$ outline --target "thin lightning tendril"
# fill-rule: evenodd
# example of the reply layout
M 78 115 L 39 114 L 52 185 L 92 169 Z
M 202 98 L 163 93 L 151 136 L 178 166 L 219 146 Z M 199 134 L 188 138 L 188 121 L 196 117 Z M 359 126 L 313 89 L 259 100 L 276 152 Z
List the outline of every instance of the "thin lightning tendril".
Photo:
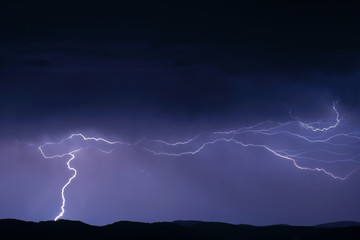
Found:
M 338 133 L 331 135 L 330 131 L 342 125 L 341 124 L 339 113 L 336 108 L 335 103 L 332 108 L 336 115 L 336 122 L 326 127 L 315 127 L 315 125 L 322 125 L 321 121 L 309 124 L 297 120 L 283 123 L 270 121 L 261 122 L 251 126 L 227 131 L 203 132 L 193 137 L 183 141 L 171 142 L 159 139 L 150 139 L 143 138 L 133 144 L 119 141 L 111 141 L 103 138 L 87 137 L 81 133 L 73 134 L 59 142 L 48 142 L 38 147 L 39 150 L 43 157 L 47 159 L 69 157 L 67 164 L 67 168 L 74 173 L 68 180 L 61 190 L 62 201 L 61 210 L 54 220 L 56 221 L 64 216 L 66 203 L 65 192 L 66 188 L 70 185 L 71 181 L 76 178 L 77 170 L 70 165 L 71 161 L 75 159 L 75 154 L 88 147 L 84 147 L 62 154 L 48 155 L 44 153 L 44 148 L 50 145 L 59 145 L 71 140 L 75 137 L 79 137 L 84 141 L 100 142 L 109 145 L 121 145 L 137 147 L 142 150 L 155 155 L 161 155 L 169 157 L 178 157 L 197 154 L 209 147 L 220 142 L 231 143 L 246 147 L 263 149 L 279 158 L 291 161 L 296 169 L 322 173 L 336 180 L 345 180 L 351 175 L 360 169 L 360 165 L 346 174 L 342 176 L 337 175 L 321 167 L 306 167 L 298 163 L 300 161 L 310 161 L 326 163 L 351 162 L 355 164 L 359 164 L 360 152 L 358 145 L 360 138 L 360 131 L 354 131 L 346 133 Z M 277 149 L 267 144 L 248 143 L 240 138 L 248 133 L 254 136 L 284 136 L 301 141 L 306 144 L 316 145 L 316 150 L 309 150 Z M 345 157 L 345 159 L 339 159 L 332 161 L 327 161 L 314 156 L 308 156 L 317 152 L 327 153 L 337 157 Z M 314 136 L 306 136 L 298 132 L 291 131 L 287 129 L 284 130 L 285 127 L 299 127 L 304 130 L 310 130 Z M 339 143 L 334 140 L 339 138 L 343 138 L 356 141 L 355 143 Z M 95 148 L 106 154 L 110 154 L 115 149 L 105 150 L 99 146 Z M 155 149 L 162 146 L 172 151 L 159 151 Z M 174 151 L 179 148 L 190 147 L 190 150 Z M 332 147 L 331 151 L 325 149 L 321 149 L 320 146 Z M 202 139 L 208 137 L 215 139 L 205 141 Z M 190 144 L 199 145 L 193 150 Z M 337 148 L 341 148 L 343 152 L 336 152 Z M 271 127 L 266 125 L 272 125 Z
M 305 123 L 301 122 L 298 123 L 302 124 L 300 125 L 308 129 L 310 129 L 315 132 L 321 131 L 322 132 L 327 131 L 331 129 L 336 128 L 340 122 L 339 115 L 339 114 L 335 106 L 335 102 L 333 105 L 333 110 L 335 111 L 336 115 L 336 123 L 333 125 L 328 126 L 330 127 L 321 128 L 317 128 Z

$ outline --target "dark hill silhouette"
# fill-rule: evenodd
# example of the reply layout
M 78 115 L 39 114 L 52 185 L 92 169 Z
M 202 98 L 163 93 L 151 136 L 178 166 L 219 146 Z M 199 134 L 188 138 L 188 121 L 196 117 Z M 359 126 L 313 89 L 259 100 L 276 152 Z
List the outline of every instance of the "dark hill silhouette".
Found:
M 322 224 L 316 225 L 316 227 L 329 228 L 336 228 L 349 227 L 360 226 L 360 224 L 359 222 L 351 221 L 338 221 L 340 222 L 335 222 Z
M 224 223 L 193 221 L 183 221 L 150 223 L 146 223 L 123 221 L 100 227 L 90 225 L 77 221 L 60 220 L 56 222 L 52 221 L 48 221 L 36 223 L 10 219 L 0 220 L 0 239 L 62 239 L 66 240 L 73 239 L 151 239 L 293 239 L 360 239 L 360 226 L 354 226 L 357 222 L 344 222 L 325 224 L 312 227 L 277 225 L 259 227 L 248 225 L 236 225 Z

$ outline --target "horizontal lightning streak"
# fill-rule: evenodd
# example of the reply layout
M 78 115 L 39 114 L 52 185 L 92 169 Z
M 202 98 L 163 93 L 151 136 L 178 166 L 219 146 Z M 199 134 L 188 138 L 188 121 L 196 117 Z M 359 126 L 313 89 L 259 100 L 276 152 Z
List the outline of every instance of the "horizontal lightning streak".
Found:
M 177 153 L 157 152 L 149 149 L 144 148 L 144 151 L 145 150 L 152 153 L 156 155 L 162 155 L 179 157 L 185 155 L 193 155 L 198 153 L 203 150 L 206 146 L 214 144 L 221 141 L 226 142 L 233 142 L 237 144 L 239 144 L 244 147 L 254 147 L 266 149 L 268 151 L 281 158 L 286 159 L 292 161 L 295 167 L 301 170 L 305 170 L 322 172 L 327 175 L 331 176 L 332 178 L 342 180 L 346 180 L 351 174 L 355 172 L 355 171 L 350 172 L 350 173 L 343 177 L 335 175 L 330 172 L 329 172 L 322 168 L 313 168 L 303 167 L 297 164 L 296 160 L 290 156 L 281 154 L 265 145 L 261 145 L 245 143 L 236 140 L 232 138 L 228 139 L 224 138 L 220 138 L 213 141 L 207 142 L 205 143 L 200 147 L 194 151 L 190 151 Z
M 229 131 L 203 132 L 193 137 L 183 141 L 171 142 L 159 139 L 154 140 L 143 138 L 133 144 L 120 141 L 111 141 L 103 138 L 87 137 L 81 133 L 72 134 L 58 142 L 49 142 L 37 147 L 45 159 L 61 158 L 66 156 L 70 157 L 67 162 L 67 168 L 74 173 L 62 188 L 61 192 L 62 200 L 61 211 L 59 215 L 55 217 L 55 221 L 64 216 L 66 202 L 65 195 L 65 191 L 77 174 L 77 170 L 70 165 L 71 161 L 75 159 L 75 154 L 88 147 L 84 147 L 61 154 L 46 155 L 44 151 L 45 147 L 51 145 L 59 145 L 76 137 L 80 137 L 84 142 L 89 141 L 101 142 L 110 145 L 118 145 L 133 146 L 155 155 L 162 155 L 172 157 L 180 157 L 186 155 L 193 155 L 198 154 L 210 146 L 222 142 L 238 144 L 244 147 L 259 148 L 263 149 L 277 157 L 283 159 L 290 161 L 297 169 L 316 172 L 320 172 L 334 179 L 341 180 L 345 180 L 352 174 L 359 170 L 360 167 L 354 169 L 343 176 L 337 175 L 323 168 L 317 167 L 306 167 L 299 165 L 298 161 L 303 160 L 331 163 L 352 161 L 356 164 L 360 164 L 360 161 L 355 161 L 360 155 L 358 151 L 360 147 L 344 143 L 336 143 L 332 140 L 342 137 L 349 139 L 360 140 L 360 131 L 354 131 L 346 133 L 338 133 L 328 136 L 328 132 L 340 126 L 340 121 L 339 114 L 334 103 L 332 108 L 336 115 L 336 123 L 322 128 L 313 127 L 320 122 L 308 124 L 298 120 L 281 123 L 267 120 L 248 127 L 244 127 Z M 320 149 L 312 150 L 303 150 L 277 149 L 266 144 L 247 143 L 236 139 L 247 134 L 251 134 L 254 136 L 272 136 L 277 135 L 290 137 L 304 142 L 308 144 L 317 144 L 315 145 L 332 147 L 333 151 Z M 187 147 L 191 144 L 196 144 L 200 141 L 200 145 L 194 150 L 188 150 L 179 152 L 173 151 L 158 151 L 154 150 L 154 144 L 159 144 L 171 149 L 179 147 Z M 333 161 L 325 161 L 316 157 L 306 156 L 322 151 L 333 155 L 346 157 L 346 159 L 340 159 Z M 323 133 L 313 136 L 309 136 L 283 129 L 291 126 L 304 128 L 312 133 Z M 106 150 L 96 147 L 100 151 L 109 155 L 115 149 Z M 203 137 L 215 137 L 215 139 L 204 142 Z M 340 152 L 336 152 L 336 148 L 346 149 L 346 153 Z M 150 147 L 146 147 L 142 144 L 151 144 Z
M 340 137 L 344 137 L 353 139 L 360 140 L 360 137 L 355 135 L 359 133 L 357 131 L 346 133 L 339 133 L 326 138 L 318 139 L 319 136 L 313 139 L 298 133 L 294 133 L 287 130 L 279 130 L 282 128 L 291 124 L 294 125 L 298 125 L 314 132 L 322 132 L 324 133 L 339 126 L 340 122 L 339 115 L 334 103 L 332 108 L 336 114 L 336 122 L 332 125 L 322 128 L 317 128 L 309 124 L 304 123 L 300 121 L 293 121 L 282 123 L 275 123 L 276 127 L 258 129 L 256 128 L 268 123 L 274 123 L 271 121 L 266 121 L 250 126 L 228 131 L 204 132 L 188 140 L 171 143 L 163 140 L 153 140 L 156 142 L 172 147 L 176 147 L 180 145 L 185 145 L 196 140 L 207 132 L 214 135 L 231 135 L 230 139 L 224 137 L 203 143 L 200 147 L 192 151 L 175 152 L 157 151 L 146 148 L 143 149 L 156 155 L 163 155 L 175 157 L 179 157 L 185 155 L 193 155 L 198 153 L 203 150 L 208 146 L 220 142 L 233 142 L 241 145 L 244 147 L 256 147 L 265 149 L 278 157 L 292 161 L 295 167 L 301 170 L 305 170 L 321 172 L 335 179 L 346 180 L 350 175 L 359 169 L 355 169 L 344 176 L 338 176 L 322 168 L 313 168 L 300 166 L 297 162 L 295 158 L 304 159 L 327 162 L 326 161 L 308 157 L 301 157 L 299 156 L 305 152 L 294 154 L 288 154 L 284 151 L 279 150 L 275 150 L 269 146 L 248 143 L 244 143 L 235 139 L 235 136 L 248 133 L 268 136 L 279 135 L 286 135 L 303 140 L 310 143 L 318 143 L 336 146 L 343 146 L 349 148 L 359 148 L 356 146 L 351 146 L 347 144 L 341 144 L 330 142 L 330 140 Z M 359 156 L 357 155 L 354 157 L 349 159 L 337 160 L 332 162 L 339 162 L 352 161 L 359 164 L 360 162 L 354 160 Z M 323 135 L 319 137 L 325 136 Z

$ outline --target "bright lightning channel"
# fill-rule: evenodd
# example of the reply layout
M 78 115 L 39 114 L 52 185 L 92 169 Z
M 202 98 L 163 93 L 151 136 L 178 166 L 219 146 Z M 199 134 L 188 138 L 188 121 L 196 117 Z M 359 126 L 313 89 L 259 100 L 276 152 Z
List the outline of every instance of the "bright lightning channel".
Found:
M 277 157 L 291 161 L 297 169 L 316 172 L 320 172 L 337 180 L 345 180 L 352 174 L 360 169 L 360 166 L 350 171 L 346 174 L 342 176 L 337 175 L 323 168 L 317 167 L 307 167 L 301 166 L 298 162 L 302 160 L 331 163 L 346 162 L 352 162 L 360 165 L 360 161 L 356 160 L 360 157 L 359 147 L 346 143 L 337 143 L 331 141 L 341 137 L 352 139 L 356 141 L 360 140 L 360 131 L 354 131 L 346 133 L 337 133 L 330 136 L 324 136 L 329 132 L 340 126 L 340 122 L 339 113 L 336 108 L 335 103 L 332 108 L 336 115 L 336 122 L 326 127 L 320 128 L 313 126 L 323 123 L 317 122 L 310 124 L 305 123 L 298 120 L 282 123 L 270 121 L 266 121 L 250 126 L 228 131 L 204 132 L 197 135 L 184 141 L 170 142 L 158 139 L 152 140 L 146 139 L 145 137 L 133 144 L 119 141 L 111 141 L 103 138 L 87 137 L 81 133 L 73 134 L 59 142 L 48 142 L 38 147 L 43 157 L 47 159 L 69 157 L 67 164 L 67 168 L 74 173 L 68 180 L 61 190 L 62 202 L 60 213 L 55 218 L 56 221 L 64 216 L 66 203 L 65 192 L 66 188 L 70 185 L 71 181 L 76 178 L 77 170 L 70 165 L 71 161 L 75 159 L 75 154 L 88 147 L 79 148 L 63 154 L 53 155 L 46 155 L 44 151 L 45 147 L 51 145 L 59 145 L 75 137 L 80 137 L 84 142 L 89 141 L 101 142 L 110 145 L 120 145 L 135 146 L 154 155 L 163 155 L 171 157 L 180 157 L 186 155 L 193 155 L 197 154 L 210 146 L 220 142 L 232 143 L 240 145 L 243 147 L 262 148 Z M 270 136 L 279 135 L 292 138 L 310 144 L 323 144 L 318 146 L 316 150 L 298 150 L 276 149 L 268 145 L 263 144 L 247 143 L 239 138 L 244 134 L 251 134 L 261 136 Z M 172 149 L 180 146 L 185 147 L 197 141 L 202 141 L 199 147 L 194 150 L 178 151 L 158 151 L 154 150 L 154 144 L 164 145 Z M 328 161 L 314 157 L 308 157 L 303 155 L 315 153 L 316 152 L 324 152 L 338 157 L 343 156 L 349 158 L 343 159 L 338 159 L 334 161 Z M 308 136 L 285 129 L 283 129 L 289 126 L 296 126 L 308 130 L 312 133 L 322 132 L 322 135 Z M 205 142 L 200 139 L 206 135 L 215 136 L 215 139 Z M 111 153 L 113 149 L 109 151 L 96 147 L 100 151 L 107 154 Z M 339 147 L 346 149 L 346 153 L 336 151 Z M 321 146 L 326 147 L 331 147 L 332 151 L 326 149 L 321 149 Z M 273 127 L 265 127 L 270 123 Z M 146 147 L 148 143 L 152 147 Z
M 313 127 L 313 126 L 299 121 L 300 125 L 308 129 L 310 129 L 315 132 L 319 131 L 322 132 L 327 131 L 331 129 L 336 128 L 340 122 L 339 115 L 339 114 L 336 108 L 335 103 L 337 102 L 333 103 L 333 109 L 336 114 L 336 123 L 333 125 L 328 126 L 330 127 L 319 128 Z
M 338 133 L 325 138 L 316 139 L 286 130 L 279 130 L 290 125 L 297 125 L 314 133 L 319 132 L 326 132 L 338 127 L 340 123 L 339 113 L 336 108 L 336 102 L 334 102 L 332 108 L 336 115 L 336 122 L 333 124 L 323 128 L 319 128 L 312 126 L 321 123 L 317 122 L 312 124 L 308 124 L 300 121 L 293 121 L 282 123 L 275 123 L 276 127 L 266 128 L 260 128 L 267 123 L 274 123 L 271 121 L 265 121 L 249 127 L 245 127 L 234 130 L 226 131 L 208 132 L 204 132 L 197 135 L 196 136 L 185 141 L 180 141 L 172 143 L 162 140 L 152 140 L 153 142 L 163 144 L 170 147 L 176 147 L 182 145 L 186 145 L 196 140 L 205 134 L 222 135 L 230 135 L 230 137 L 217 138 L 214 140 L 203 143 L 197 149 L 193 150 L 177 152 L 157 151 L 147 148 L 142 149 L 156 155 L 163 155 L 173 157 L 180 157 L 186 155 L 193 155 L 197 154 L 209 146 L 221 142 L 231 142 L 246 147 L 263 148 L 274 155 L 283 159 L 290 160 L 297 169 L 311 171 L 321 172 L 335 179 L 341 180 L 345 180 L 352 174 L 360 169 L 360 167 L 353 170 L 342 176 L 338 176 L 323 168 L 315 167 L 305 167 L 298 164 L 296 159 L 306 159 L 321 162 L 331 162 L 312 158 L 300 157 L 301 153 L 294 154 L 290 154 L 283 150 L 276 150 L 266 145 L 249 143 L 245 143 L 236 139 L 238 135 L 249 133 L 256 135 L 270 136 L 277 135 L 285 135 L 305 141 L 309 143 L 320 143 L 332 146 L 341 146 L 349 148 L 353 148 L 352 146 L 345 144 L 334 143 L 330 141 L 336 138 L 343 137 L 360 140 L 360 136 L 358 136 L 358 131 L 347 133 Z M 360 154 L 350 159 L 330 161 L 333 162 L 341 162 L 351 161 L 359 164 L 360 162 L 355 160 Z M 316 152 L 314 151 L 308 151 L 308 153 Z
M 51 155 L 49 156 L 44 153 L 43 148 L 49 145 L 52 145 L 61 144 L 68 140 L 69 140 L 75 137 L 80 137 L 85 141 L 90 141 L 103 142 L 111 145 L 118 144 L 126 145 L 130 145 L 131 144 L 119 141 L 111 141 L 101 138 L 90 137 L 86 137 L 82 134 L 80 133 L 76 133 L 78 134 L 72 134 L 68 137 L 63 139 L 59 142 L 55 143 L 56 142 L 48 142 L 38 147 L 39 150 L 44 158 L 48 159 L 57 158 L 61 158 L 67 156 L 71 157 L 68 159 L 67 163 L 67 167 L 69 170 L 74 172 L 74 174 L 70 177 L 66 183 L 62 188 L 61 193 L 62 201 L 61 210 L 59 214 L 54 218 L 54 221 L 56 221 L 64 215 L 65 211 L 65 206 L 66 202 L 65 193 L 66 188 L 70 185 L 71 181 L 75 178 L 77 174 L 77 170 L 70 165 L 71 161 L 76 158 L 74 154 L 85 148 L 80 148 L 63 154 L 55 155 Z M 109 154 L 111 153 L 113 149 L 109 151 L 104 150 L 100 148 L 97 149 L 101 151 L 101 152 Z

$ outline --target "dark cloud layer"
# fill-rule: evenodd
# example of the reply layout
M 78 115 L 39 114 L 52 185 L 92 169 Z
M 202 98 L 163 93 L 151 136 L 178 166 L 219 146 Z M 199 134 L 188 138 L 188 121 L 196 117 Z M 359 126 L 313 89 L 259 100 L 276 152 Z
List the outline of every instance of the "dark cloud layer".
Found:
M 78 110 L 86 105 L 105 107 L 122 105 L 136 107 L 148 104 L 165 111 L 174 110 L 193 114 L 226 109 L 235 102 L 241 102 L 259 98 L 270 102 L 274 97 L 281 101 L 291 101 L 287 95 L 294 95 L 297 89 L 310 88 L 320 92 L 326 92 L 350 104 L 357 103 L 359 52 L 358 13 L 348 4 L 311 4 L 289 5 L 242 3 L 209 3 L 197 1 L 190 3 L 151 3 L 127 4 L 117 3 L 99 4 L 95 2 L 77 3 L 39 3 L 5 4 L 2 16 L 1 67 L 4 102 L 23 105 L 33 111 L 35 106 L 40 113 L 72 108 Z M 16 94 L 18 99 L 11 99 Z

